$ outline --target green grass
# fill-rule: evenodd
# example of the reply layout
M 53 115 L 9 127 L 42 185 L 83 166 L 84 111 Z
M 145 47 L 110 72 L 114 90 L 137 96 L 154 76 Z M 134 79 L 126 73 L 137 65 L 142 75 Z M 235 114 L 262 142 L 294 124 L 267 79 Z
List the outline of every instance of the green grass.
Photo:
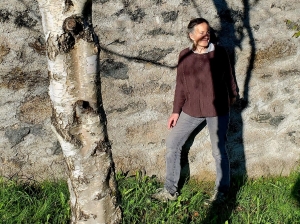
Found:
M 236 178 L 232 180 L 232 188 L 227 203 L 218 206 L 208 207 L 203 205 L 203 200 L 209 197 L 208 193 L 213 189 L 213 183 L 207 183 L 191 181 L 185 184 L 181 190 L 178 200 L 174 202 L 163 203 L 156 201 L 150 199 L 150 195 L 154 192 L 156 188 L 161 187 L 161 183 L 157 182 L 157 179 L 145 176 L 137 175 L 133 177 L 127 177 L 121 174 L 117 175 L 119 191 L 121 192 L 121 205 L 123 212 L 123 224 L 140 223 L 167 223 L 171 224 L 182 223 L 199 223 L 203 224 L 208 223 L 217 223 L 254 224 L 258 223 L 295 224 L 300 223 L 300 179 L 298 173 L 294 173 L 287 177 L 260 178 L 255 180 L 246 180 L 242 178 Z
M 14 181 L 8 181 L 0 178 L 0 224 L 21 224 L 28 223 L 32 224 L 57 223 L 67 223 L 70 218 L 70 210 L 68 202 L 69 200 L 69 195 L 67 185 L 64 181 L 51 182 L 47 181 L 40 183 L 22 183 Z
M 206 207 L 203 204 L 204 199 L 209 198 L 209 193 L 213 187 L 213 183 L 203 182 L 199 182 L 191 180 L 184 184 L 180 191 L 180 195 L 176 201 L 172 202 L 164 203 L 150 199 L 150 195 L 154 193 L 156 189 L 163 185 L 154 177 L 144 176 L 138 173 L 134 176 L 127 176 L 121 173 L 116 174 L 120 196 L 120 203 L 123 213 L 123 224 L 164 224 L 183 224 L 187 223 L 192 224 L 204 224 L 208 223 L 225 224 L 256 224 L 260 223 L 265 224 L 300 224 L 300 174 L 296 172 L 287 177 L 283 177 L 261 178 L 253 180 L 246 180 L 242 178 L 233 178 L 231 190 L 227 203 L 218 206 Z M 37 184 L 27 184 L 17 183 L 13 181 L 4 181 L 3 178 L 0 182 L 0 223 L 61 223 L 69 223 L 70 213 L 67 184 L 63 181 L 53 182 L 45 182 Z

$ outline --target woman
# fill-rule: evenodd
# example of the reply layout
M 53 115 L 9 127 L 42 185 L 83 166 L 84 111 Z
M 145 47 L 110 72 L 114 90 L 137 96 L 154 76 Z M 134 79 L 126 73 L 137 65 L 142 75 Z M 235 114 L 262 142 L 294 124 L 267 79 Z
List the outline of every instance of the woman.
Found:
M 225 49 L 210 42 L 210 29 L 209 24 L 204 18 L 198 18 L 190 21 L 188 25 L 188 34 L 193 44 L 192 48 L 186 48 L 180 52 L 177 70 L 176 86 L 173 107 L 173 112 L 168 121 L 168 129 L 172 129 L 166 141 L 167 148 L 166 163 L 166 177 L 164 187 L 160 189 L 151 197 L 163 201 L 176 200 L 178 194 L 177 191 L 181 168 L 180 163 L 181 153 L 182 147 L 195 128 L 205 121 L 207 122 L 212 148 L 212 153 L 216 163 L 216 171 L 217 175 L 215 183 L 215 191 L 210 200 L 207 200 L 207 204 L 214 202 L 220 202 L 224 200 L 230 185 L 230 172 L 229 161 L 226 149 L 226 137 L 229 121 L 229 113 L 230 105 L 234 103 L 237 95 L 236 84 L 231 72 L 231 68 L 229 59 Z

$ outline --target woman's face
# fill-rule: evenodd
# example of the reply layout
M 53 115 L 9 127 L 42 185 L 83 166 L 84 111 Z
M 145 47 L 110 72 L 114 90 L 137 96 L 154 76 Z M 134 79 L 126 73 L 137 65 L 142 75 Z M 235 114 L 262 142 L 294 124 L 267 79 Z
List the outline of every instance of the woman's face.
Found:
M 193 32 L 189 34 L 189 35 L 191 39 L 195 44 L 195 46 L 203 47 L 207 47 L 210 39 L 210 29 L 209 25 L 205 23 L 202 23 L 195 26 Z

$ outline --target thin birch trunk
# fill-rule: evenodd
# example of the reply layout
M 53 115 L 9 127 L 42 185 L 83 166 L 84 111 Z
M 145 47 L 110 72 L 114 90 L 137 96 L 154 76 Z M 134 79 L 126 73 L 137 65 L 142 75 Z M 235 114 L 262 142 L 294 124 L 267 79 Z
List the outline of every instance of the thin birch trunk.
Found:
M 43 27 L 47 44 L 48 70 L 50 80 L 49 93 L 52 103 L 53 110 L 52 121 L 52 127 L 61 145 L 68 169 L 68 181 L 70 196 L 72 216 L 71 223 L 121 223 L 121 211 L 117 204 L 117 194 L 111 150 L 106 131 L 106 120 L 102 105 L 100 85 L 99 66 L 99 51 L 97 37 L 93 30 L 92 23 L 92 0 L 38 0 L 42 18 Z

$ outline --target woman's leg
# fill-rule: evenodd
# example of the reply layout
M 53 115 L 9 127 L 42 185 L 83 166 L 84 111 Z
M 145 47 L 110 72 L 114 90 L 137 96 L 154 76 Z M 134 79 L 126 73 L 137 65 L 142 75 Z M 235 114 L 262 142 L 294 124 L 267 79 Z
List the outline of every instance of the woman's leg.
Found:
M 180 176 L 181 166 L 180 164 L 182 147 L 192 132 L 197 126 L 205 120 L 205 118 L 200 118 L 192 117 L 182 112 L 179 117 L 179 118 L 175 127 L 173 127 L 166 141 L 167 150 L 166 159 L 166 176 L 165 183 L 164 187 L 172 194 L 173 194 L 177 191 L 178 183 Z
M 215 160 L 216 166 L 216 173 L 217 175 L 215 185 L 215 190 L 220 192 L 227 193 L 229 189 L 230 185 L 230 167 L 229 160 L 226 148 L 227 134 L 228 127 L 229 121 L 229 115 L 224 115 L 226 116 L 210 117 L 206 118 L 207 123 L 210 135 L 211 142 L 212 148 L 212 153 Z

